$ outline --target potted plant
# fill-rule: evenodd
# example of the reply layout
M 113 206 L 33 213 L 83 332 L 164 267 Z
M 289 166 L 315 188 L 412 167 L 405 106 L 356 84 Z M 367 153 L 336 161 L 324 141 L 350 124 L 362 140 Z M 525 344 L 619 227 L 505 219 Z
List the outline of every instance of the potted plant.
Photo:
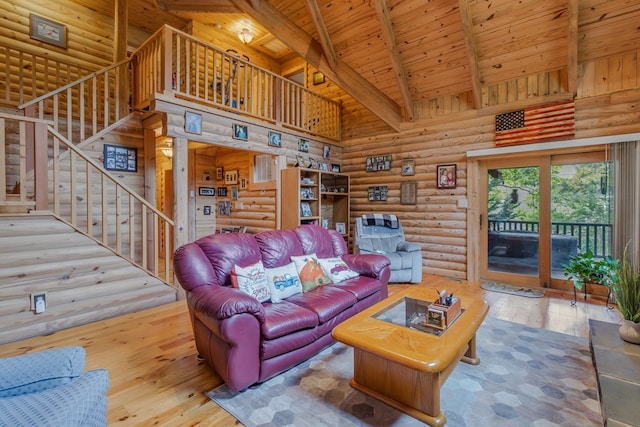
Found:
M 595 258 L 591 250 L 589 250 L 570 258 L 568 264 L 563 264 L 564 270 L 564 274 L 568 279 L 573 281 L 575 288 L 580 289 L 587 283 L 593 283 L 603 285 L 610 287 L 616 279 L 619 265 L 619 261 L 611 256 L 607 256 L 602 258 Z
M 626 247 L 623 257 L 617 269 L 617 276 L 612 285 L 613 291 L 617 302 L 618 308 L 622 316 L 622 324 L 619 330 L 623 340 L 637 344 L 640 344 L 640 267 L 637 259 L 635 260 L 627 251 Z

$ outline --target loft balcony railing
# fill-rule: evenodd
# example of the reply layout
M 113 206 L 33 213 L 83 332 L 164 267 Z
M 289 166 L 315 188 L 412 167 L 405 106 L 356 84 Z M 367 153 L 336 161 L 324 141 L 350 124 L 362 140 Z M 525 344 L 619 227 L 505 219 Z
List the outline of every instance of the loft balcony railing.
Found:
M 561 235 L 572 236 L 577 238 L 578 247 L 581 252 L 592 251 L 595 257 L 603 257 L 612 255 L 612 224 L 594 223 L 562 222 L 552 222 L 551 227 L 551 233 L 554 235 Z M 510 232 L 539 233 L 539 223 L 532 221 L 496 220 L 488 220 L 488 230 L 495 232 Z
M 132 54 L 133 70 L 133 109 L 149 108 L 155 93 L 167 94 L 262 120 L 285 127 L 338 141 L 340 137 L 340 105 L 336 102 L 313 92 L 296 83 L 251 63 L 248 58 L 233 51 L 225 51 L 165 25 Z

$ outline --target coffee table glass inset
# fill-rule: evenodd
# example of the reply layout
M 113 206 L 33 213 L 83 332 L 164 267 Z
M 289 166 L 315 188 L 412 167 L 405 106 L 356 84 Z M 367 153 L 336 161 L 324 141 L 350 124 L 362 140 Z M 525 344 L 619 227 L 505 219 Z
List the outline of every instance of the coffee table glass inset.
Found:
M 406 318 L 406 302 L 412 299 L 417 300 L 423 305 L 427 305 L 438 297 L 436 290 L 420 287 L 412 287 L 380 302 L 346 320 L 333 329 L 333 338 L 354 348 L 354 375 L 351 381 L 351 386 L 380 400 L 432 426 L 443 426 L 447 420 L 440 408 L 440 388 L 460 360 L 472 364 L 481 363 L 476 354 L 476 332 L 488 312 L 488 304 L 480 298 L 460 296 L 463 312 L 440 337 L 408 326 L 405 321 L 391 322 L 384 317 L 393 314 L 394 309 L 400 310 Z
M 446 332 L 447 329 L 441 329 L 428 326 L 427 321 L 428 316 L 427 309 L 430 302 L 408 297 L 404 297 L 389 305 L 371 316 L 372 318 L 417 330 L 434 335 L 439 336 Z M 447 326 L 451 326 L 458 318 L 457 316 L 452 323 Z

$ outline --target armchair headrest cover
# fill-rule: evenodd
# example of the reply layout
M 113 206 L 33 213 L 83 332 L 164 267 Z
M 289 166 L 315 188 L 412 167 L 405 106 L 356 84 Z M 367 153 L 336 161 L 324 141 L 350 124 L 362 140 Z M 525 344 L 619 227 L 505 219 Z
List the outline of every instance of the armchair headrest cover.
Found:
M 383 226 L 389 228 L 395 229 L 399 228 L 399 223 L 396 215 L 388 214 L 363 214 L 362 217 L 364 225 L 371 226 Z

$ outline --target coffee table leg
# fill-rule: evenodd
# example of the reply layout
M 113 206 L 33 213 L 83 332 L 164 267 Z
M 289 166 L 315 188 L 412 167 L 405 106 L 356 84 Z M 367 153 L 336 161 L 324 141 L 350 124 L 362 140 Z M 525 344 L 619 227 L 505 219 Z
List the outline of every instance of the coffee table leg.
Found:
M 475 333 L 468 343 L 468 350 L 461 359 L 464 362 L 473 365 L 478 365 L 480 362 L 480 358 L 476 354 L 476 336 Z

